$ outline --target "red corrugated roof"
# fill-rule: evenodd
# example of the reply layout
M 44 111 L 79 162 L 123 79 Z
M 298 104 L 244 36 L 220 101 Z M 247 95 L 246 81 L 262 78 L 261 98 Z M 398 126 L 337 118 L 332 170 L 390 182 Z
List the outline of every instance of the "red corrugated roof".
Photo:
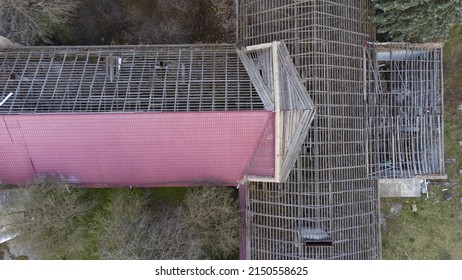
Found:
M 198 185 L 206 183 L 215 184 L 234 184 L 244 177 L 250 161 L 262 140 L 274 138 L 274 113 L 266 111 L 234 111 L 230 112 L 135 113 L 79 114 L 9 115 L 0 116 L 0 180 L 4 183 L 23 183 L 39 174 L 56 173 L 68 179 L 83 183 L 111 185 Z M 262 159 L 258 165 L 251 167 L 253 175 L 272 176 L 274 171 L 274 152 L 269 151 L 266 159 Z M 274 146 L 266 143 L 265 149 L 274 150 Z

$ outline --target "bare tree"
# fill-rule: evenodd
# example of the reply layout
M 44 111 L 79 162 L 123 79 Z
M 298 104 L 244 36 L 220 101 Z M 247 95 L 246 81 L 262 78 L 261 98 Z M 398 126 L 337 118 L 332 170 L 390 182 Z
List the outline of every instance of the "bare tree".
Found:
M 236 4 L 235 0 L 211 0 L 211 2 L 215 11 L 216 17 L 222 30 L 222 36 L 221 40 L 225 42 L 235 42 L 236 22 Z
M 180 206 L 174 207 L 164 206 L 157 209 L 154 216 L 156 220 L 151 225 L 149 229 L 149 239 L 148 244 L 153 250 L 152 259 L 202 259 L 207 257 L 202 248 L 201 240 L 197 238 L 185 219 L 185 214 L 183 208 Z
M 225 259 L 235 257 L 239 249 L 239 235 L 240 225 L 237 199 L 233 195 L 233 189 L 222 187 L 202 187 L 204 188 L 193 189 L 185 198 L 185 217 L 191 228 L 200 242 L 206 257 L 216 259 Z
M 205 43 L 226 42 L 234 42 L 233 38 L 235 26 L 235 8 L 234 0 L 177 0 L 173 1 L 151 0 L 140 0 L 135 3 L 128 5 L 127 12 L 130 25 L 130 30 L 129 34 L 135 34 L 131 41 L 135 43 L 194 43 L 201 42 Z
M 64 44 L 148 44 L 171 43 L 198 43 L 234 42 L 235 23 L 235 5 L 234 0 L 178 0 L 172 1 L 156 0 L 5 0 L 0 0 L 0 33 L 19 43 L 29 45 L 39 43 L 49 43 L 58 42 Z
M 127 5 L 127 10 L 128 20 L 130 24 L 130 34 L 135 35 L 131 38 L 127 38 L 132 42 L 145 44 L 150 43 L 158 44 L 167 43 L 189 43 L 190 31 L 189 23 L 186 16 L 191 10 L 193 1 L 187 0 L 166 1 L 158 0 L 140 0 L 135 3 Z
M 116 190 L 110 195 L 110 200 L 105 208 L 105 212 L 98 216 L 94 234 L 97 236 L 98 246 L 99 250 L 98 254 L 100 259 L 196 259 L 203 256 L 200 249 L 200 245 L 195 239 L 184 218 L 184 213 L 181 207 L 164 205 L 153 207 L 149 207 L 148 200 L 138 193 L 130 190 Z
M 79 258 L 80 254 L 84 252 L 87 245 L 87 240 L 85 237 L 85 227 L 81 226 L 87 216 L 92 210 L 94 203 L 84 198 L 86 194 L 86 190 L 73 188 L 52 175 L 45 178 L 34 180 L 17 190 L 16 198 L 21 205 L 22 218 L 17 218 L 12 225 L 13 228 L 18 230 L 21 234 L 16 238 L 22 244 L 41 258 L 46 259 Z
M 105 212 L 98 216 L 94 234 L 97 238 L 99 249 L 98 256 L 103 259 L 210 259 L 231 258 L 237 256 L 239 241 L 239 221 L 237 203 L 230 189 L 206 187 L 194 189 L 186 195 L 184 205 L 150 205 L 148 200 L 138 193 L 128 190 L 118 190 L 112 193 L 110 201 L 105 208 Z
M 3 19 L 2 24 L 7 37 L 21 44 L 30 45 L 40 41 L 46 41 L 56 28 L 67 23 L 72 17 L 78 5 L 79 1 L 73 0 L 3 0 L 1 3 L 2 15 Z
M 149 219 L 149 215 L 144 211 L 146 203 L 140 196 L 129 190 L 114 190 L 109 197 L 109 201 L 106 205 L 103 212 L 96 218 L 95 233 L 98 244 L 98 253 L 100 259 L 142 259 L 147 256 L 142 244 L 145 240 L 147 236 L 146 230 Z

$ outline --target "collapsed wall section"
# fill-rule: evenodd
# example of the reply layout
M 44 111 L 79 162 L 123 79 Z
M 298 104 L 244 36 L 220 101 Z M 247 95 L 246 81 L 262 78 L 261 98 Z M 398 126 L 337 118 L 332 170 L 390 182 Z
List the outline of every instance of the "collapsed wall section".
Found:
M 442 44 L 437 43 L 421 44 L 387 43 L 365 43 L 365 52 L 367 63 L 366 91 L 368 106 L 368 125 L 370 161 L 369 173 L 372 178 L 387 179 L 412 178 L 417 176 L 428 178 L 445 178 L 444 159 L 444 133 L 442 48 Z

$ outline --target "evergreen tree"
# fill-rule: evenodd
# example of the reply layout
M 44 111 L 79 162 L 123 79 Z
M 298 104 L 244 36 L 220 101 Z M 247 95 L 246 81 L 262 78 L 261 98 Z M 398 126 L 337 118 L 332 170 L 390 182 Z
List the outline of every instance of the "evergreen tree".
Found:
M 452 25 L 462 23 L 462 2 L 459 0 L 372 0 L 374 6 L 376 11 L 373 21 L 377 26 L 377 31 L 385 40 L 400 41 L 417 41 L 424 42 L 433 39 L 446 39 L 448 35 L 449 30 Z

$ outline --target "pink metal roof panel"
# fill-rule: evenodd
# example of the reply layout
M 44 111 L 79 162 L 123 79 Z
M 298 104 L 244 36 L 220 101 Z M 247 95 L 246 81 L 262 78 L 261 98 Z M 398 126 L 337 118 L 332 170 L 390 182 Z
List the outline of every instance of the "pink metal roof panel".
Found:
M 234 111 L 230 112 L 150 113 L 69 114 L 19 115 L 0 115 L 0 180 L 4 183 L 23 183 L 40 174 L 54 173 L 76 182 L 109 185 L 149 185 L 154 186 L 216 184 L 225 185 L 234 184 L 243 178 L 254 154 L 263 138 L 273 138 L 274 130 L 274 113 L 266 111 Z M 271 176 L 274 168 L 274 153 L 268 152 L 262 163 L 252 169 L 252 173 L 263 176 Z M 265 144 L 265 149 L 274 149 L 274 146 Z

